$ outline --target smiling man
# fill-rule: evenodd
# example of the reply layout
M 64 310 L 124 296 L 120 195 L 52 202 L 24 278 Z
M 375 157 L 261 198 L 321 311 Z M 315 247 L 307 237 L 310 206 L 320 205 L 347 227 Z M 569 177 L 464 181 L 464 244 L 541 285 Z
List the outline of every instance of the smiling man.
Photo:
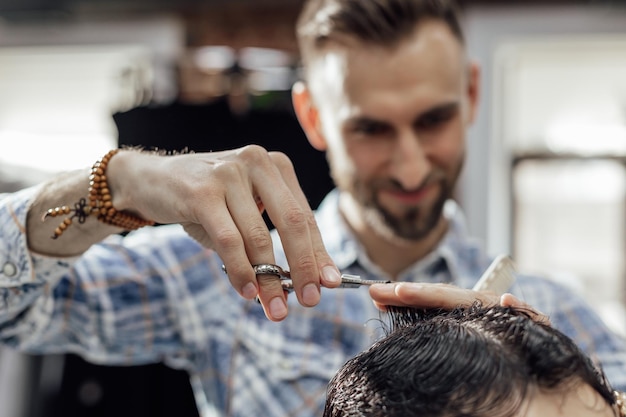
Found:
M 364 28 L 360 38 L 343 33 L 316 40 L 303 36 L 301 46 L 306 64 L 307 83 L 295 86 L 294 101 L 299 118 L 314 148 L 327 151 L 332 176 L 340 191 L 339 208 L 348 224 L 366 249 L 368 256 L 390 276 L 394 277 L 428 253 L 439 243 L 447 229 L 447 221 L 442 214 L 445 203 L 451 198 L 464 161 L 466 128 L 473 122 L 477 103 L 479 68 L 467 60 L 460 32 L 451 30 L 450 22 L 432 17 L 415 26 L 407 25 L 382 37 L 377 26 L 385 24 L 381 13 L 380 22 Z M 372 17 L 376 12 L 376 2 L 362 7 L 371 7 Z

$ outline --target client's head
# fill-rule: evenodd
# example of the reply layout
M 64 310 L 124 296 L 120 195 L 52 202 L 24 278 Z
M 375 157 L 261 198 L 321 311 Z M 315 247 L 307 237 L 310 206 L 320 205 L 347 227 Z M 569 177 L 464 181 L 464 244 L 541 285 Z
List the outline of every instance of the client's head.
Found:
M 620 416 L 613 392 L 602 373 L 571 339 L 547 325 L 535 322 L 523 311 L 505 307 L 485 307 L 475 305 L 469 308 L 450 311 L 390 308 L 392 324 L 387 336 L 345 364 L 329 384 L 324 417 L 555 417 Z

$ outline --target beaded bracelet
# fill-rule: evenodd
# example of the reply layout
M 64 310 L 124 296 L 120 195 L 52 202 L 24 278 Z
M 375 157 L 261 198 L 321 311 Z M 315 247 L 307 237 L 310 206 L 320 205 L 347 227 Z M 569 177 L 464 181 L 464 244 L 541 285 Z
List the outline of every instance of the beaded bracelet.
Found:
M 619 417 L 626 417 L 626 393 L 617 391 L 614 391 L 613 394 L 614 394 L 617 410 L 620 414 L 619 413 Z
M 113 207 L 111 194 L 107 183 L 106 170 L 108 163 L 113 156 L 118 153 L 120 149 L 113 149 L 93 164 L 89 178 L 88 199 L 82 198 L 74 204 L 74 208 L 67 206 L 56 207 L 47 210 L 42 219 L 70 214 L 55 230 L 52 238 L 57 239 L 72 223 L 75 217 L 80 224 L 84 223 L 87 217 L 92 214 L 96 214 L 99 221 L 114 226 L 122 228 L 125 230 L 135 230 L 142 227 L 155 224 L 154 221 L 147 220 L 126 212 L 117 210 Z

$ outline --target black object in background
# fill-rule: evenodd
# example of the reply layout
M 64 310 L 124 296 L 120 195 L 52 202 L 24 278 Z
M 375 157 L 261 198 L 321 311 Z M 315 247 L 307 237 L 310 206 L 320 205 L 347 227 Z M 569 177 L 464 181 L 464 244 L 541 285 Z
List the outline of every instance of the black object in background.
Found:
M 100 366 L 89 363 L 75 355 L 69 354 L 64 357 L 63 375 L 60 389 L 56 397 L 47 399 L 45 409 L 40 409 L 38 414 L 49 417 L 199 417 L 188 374 L 183 371 L 171 369 L 162 364 L 155 364 L 136 366 Z

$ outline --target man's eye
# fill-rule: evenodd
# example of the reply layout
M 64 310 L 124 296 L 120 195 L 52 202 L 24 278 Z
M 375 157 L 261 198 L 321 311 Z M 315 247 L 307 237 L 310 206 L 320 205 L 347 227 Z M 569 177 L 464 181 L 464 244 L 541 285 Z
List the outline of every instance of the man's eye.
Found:
M 388 130 L 386 126 L 379 124 L 371 124 L 360 124 L 354 127 L 354 132 L 357 133 L 370 136 L 384 134 Z
M 439 126 L 445 123 L 450 120 L 454 116 L 453 112 L 443 112 L 434 114 L 427 115 L 419 119 L 417 123 L 417 127 L 423 129 L 434 128 Z

